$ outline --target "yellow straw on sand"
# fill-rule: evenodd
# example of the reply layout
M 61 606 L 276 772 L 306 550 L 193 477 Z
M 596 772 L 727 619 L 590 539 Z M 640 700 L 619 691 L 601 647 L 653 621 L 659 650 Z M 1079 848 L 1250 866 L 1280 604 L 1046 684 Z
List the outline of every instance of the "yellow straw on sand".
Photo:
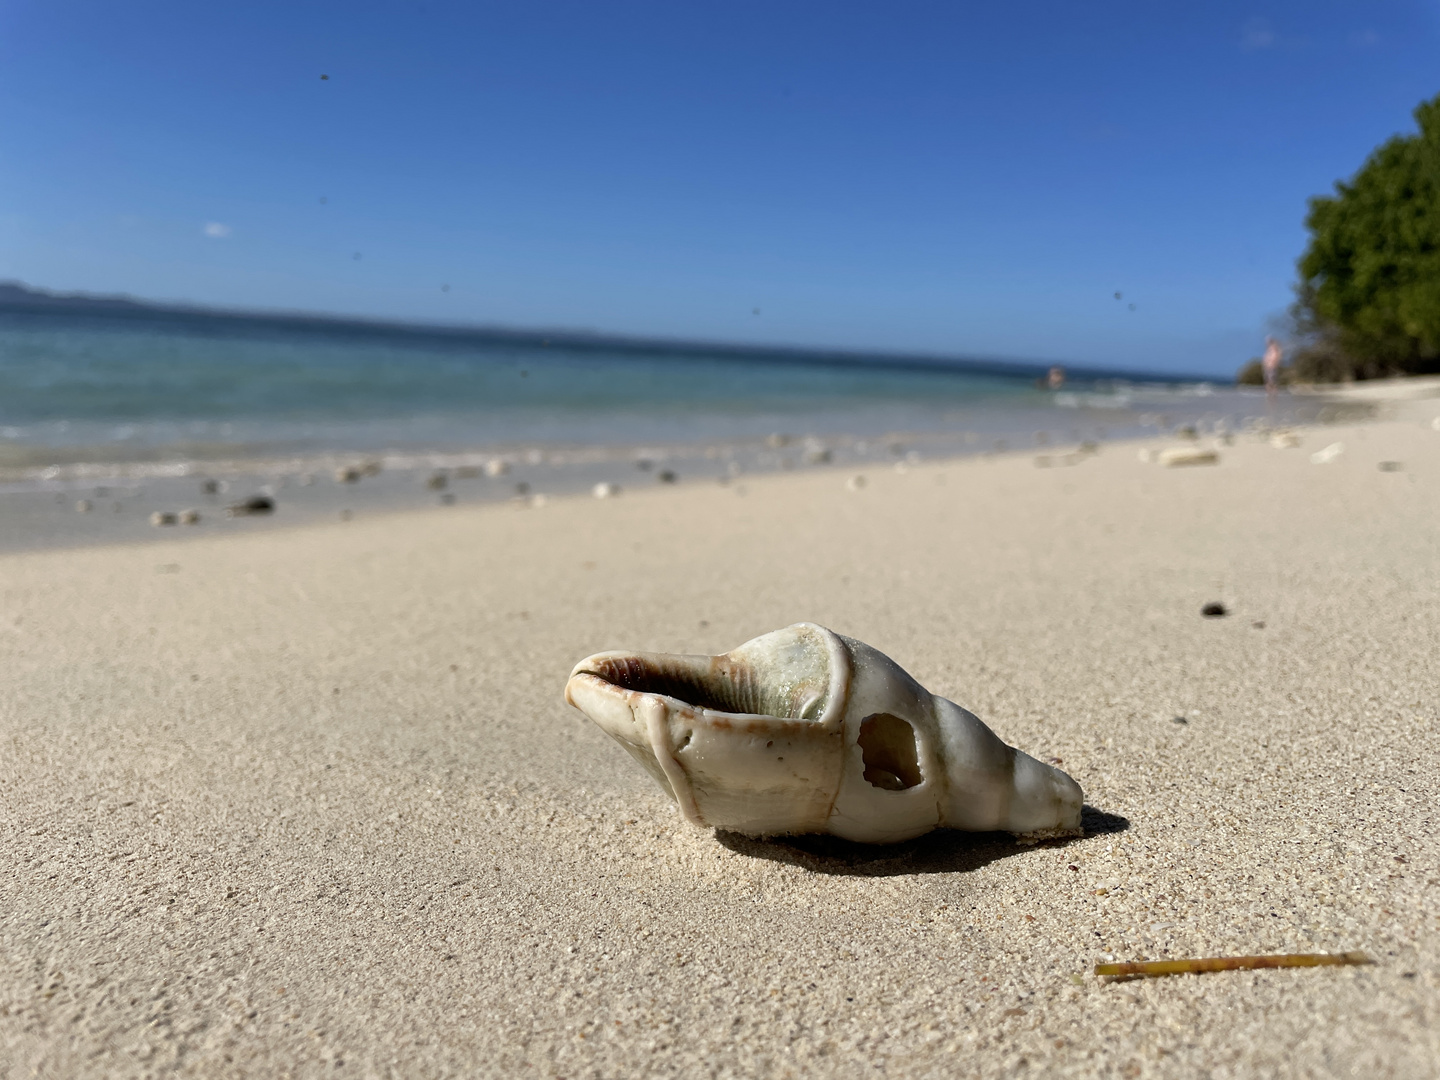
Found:
M 1137 976 L 1156 977 L 1180 974 L 1235 970 L 1368 964 L 1373 962 L 1364 952 L 1349 952 L 1338 954 L 1278 954 L 1268 955 L 1109 963 L 1096 965 L 1094 972 L 1096 976 Z

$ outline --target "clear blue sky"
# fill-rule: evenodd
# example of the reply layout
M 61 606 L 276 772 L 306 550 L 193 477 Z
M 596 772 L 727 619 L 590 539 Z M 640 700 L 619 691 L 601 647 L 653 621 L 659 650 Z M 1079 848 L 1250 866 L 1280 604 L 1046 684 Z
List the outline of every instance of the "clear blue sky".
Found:
M 1268 322 L 1289 303 L 1307 196 L 1328 191 L 1388 135 L 1412 129 L 1411 108 L 1440 89 L 1440 2 L 1110 3 L 706 2 L 260 2 L 0 0 L 0 276 L 46 286 L 233 305 L 720 339 L 1033 358 L 1227 374 L 1258 349 Z

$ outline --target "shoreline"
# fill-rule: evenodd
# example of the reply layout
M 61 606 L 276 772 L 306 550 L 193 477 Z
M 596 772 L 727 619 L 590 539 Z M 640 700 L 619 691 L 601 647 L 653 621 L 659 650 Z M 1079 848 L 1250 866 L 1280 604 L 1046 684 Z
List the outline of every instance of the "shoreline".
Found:
M 386 514 L 445 504 L 474 505 L 569 497 L 606 483 L 622 492 L 667 483 L 735 483 L 747 477 L 825 469 L 859 471 L 912 466 L 922 461 L 959 461 L 1008 455 L 1051 457 L 1058 465 L 1089 447 L 1118 447 L 1165 438 L 1165 427 L 1191 432 L 1207 440 L 1250 437 L 1276 424 L 1294 428 L 1366 419 L 1394 405 L 1363 400 L 1352 405 L 1340 394 L 1283 401 L 1277 417 L 1229 416 L 1206 409 L 1203 395 L 1187 412 L 1122 412 L 1078 403 L 1076 407 L 1041 414 L 976 411 L 972 425 L 861 435 L 805 435 L 777 431 L 764 438 L 616 444 L 515 443 L 451 451 L 329 451 L 300 456 L 209 460 L 88 462 L 0 468 L 0 551 L 154 540 L 170 531 L 148 529 L 150 514 L 193 512 L 205 533 L 218 524 L 232 532 L 381 513 Z M 278 504 L 274 516 L 229 523 L 222 517 L 228 503 L 257 494 Z

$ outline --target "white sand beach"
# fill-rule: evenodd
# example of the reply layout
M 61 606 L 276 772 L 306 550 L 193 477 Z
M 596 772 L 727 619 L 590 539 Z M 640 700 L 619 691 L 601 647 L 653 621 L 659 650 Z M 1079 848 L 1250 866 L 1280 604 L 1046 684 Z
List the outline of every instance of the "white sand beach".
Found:
M 1293 450 L 1242 437 L 1212 466 L 1162 470 L 1120 444 L 1066 467 L 1038 468 L 1031 454 L 870 471 L 858 491 L 836 470 L 552 500 L 542 508 L 455 507 L 252 534 L 0 556 L 0 817 L 7 871 L 0 879 L 0 1076 L 457 1076 L 1436 1076 L 1440 1068 L 1440 440 L 1433 403 L 1380 423 L 1307 430 Z M 601 648 L 714 653 L 796 620 L 813 620 L 883 649 L 932 690 L 971 708 L 1011 744 L 1063 767 L 1085 788 L 1089 836 L 1025 848 L 1005 835 L 941 833 L 883 850 L 819 840 L 757 841 L 692 828 L 623 750 L 561 699 L 571 665 Z M 1363 949 L 1375 965 L 1104 982 L 1090 973 L 1103 960 Z M 1345 449 L 1320 466 L 1309 455 L 1339 441 Z

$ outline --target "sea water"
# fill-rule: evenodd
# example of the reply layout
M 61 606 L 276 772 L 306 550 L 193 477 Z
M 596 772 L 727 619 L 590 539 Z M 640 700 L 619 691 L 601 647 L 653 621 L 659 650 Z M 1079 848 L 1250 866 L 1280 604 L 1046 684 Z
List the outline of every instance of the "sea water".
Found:
M 305 500 L 328 513 L 421 490 L 416 479 L 445 484 L 452 500 L 460 488 L 433 477 L 436 469 L 483 477 L 486 463 L 505 481 L 472 485 L 465 498 L 499 498 L 578 490 L 594 482 L 721 481 L 770 468 L 887 464 L 931 457 L 1099 442 L 1186 424 L 1235 429 L 1266 411 L 1263 395 L 1196 382 L 1074 373 L 1059 392 L 1036 386 L 1047 365 L 951 364 L 926 358 L 695 346 L 286 320 L 0 311 L 0 493 L 45 495 L 68 509 L 70 497 L 136 516 L 109 492 L 166 491 L 172 502 L 184 496 L 174 483 L 217 477 L 234 489 L 325 483 L 344 462 L 367 462 L 391 479 Z M 0 509 L 0 531 L 32 532 L 14 499 Z

